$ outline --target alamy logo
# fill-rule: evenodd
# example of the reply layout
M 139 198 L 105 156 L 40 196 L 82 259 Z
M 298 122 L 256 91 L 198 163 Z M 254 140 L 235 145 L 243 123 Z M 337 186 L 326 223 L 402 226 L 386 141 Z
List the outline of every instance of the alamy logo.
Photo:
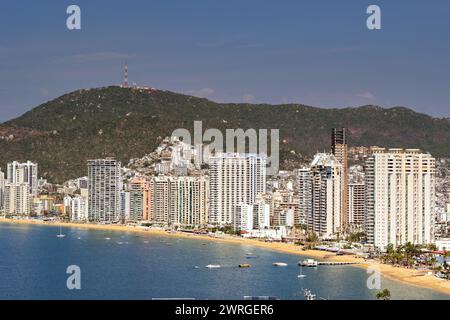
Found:
M 224 152 L 229 153 L 251 153 L 266 157 L 266 175 L 277 175 L 279 167 L 279 129 L 270 129 L 270 139 L 268 129 L 248 129 L 245 131 L 242 129 L 225 129 L 225 146 L 224 143 L 224 135 L 219 129 L 209 128 L 203 133 L 202 121 L 194 121 L 194 139 L 192 142 L 191 133 L 186 129 L 181 128 L 173 131 L 172 137 L 177 137 L 185 143 L 194 146 L 203 145 L 205 146 L 200 159 L 199 158 L 193 159 L 202 163 L 209 163 L 209 158 L 215 154 Z M 270 141 L 270 151 L 268 147 L 268 140 Z
M 381 275 L 380 271 L 378 267 L 371 266 L 367 268 L 367 274 L 371 274 L 370 275 L 367 280 L 366 284 L 368 289 L 373 290 L 380 290 L 381 288 Z
M 75 290 L 73 289 L 80 290 L 81 288 L 81 270 L 79 266 L 75 265 L 71 265 L 67 267 L 66 273 L 70 275 L 67 279 L 66 284 L 66 285 L 69 290 Z
M 367 9 L 366 13 L 371 15 L 367 18 L 366 24 L 368 29 L 371 30 L 380 30 L 381 28 L 381 10 L 379 6 L 377 5 L 370 5 Z
M 80 30 L 81 28 L 81 10 L 79 6 L 77 5 L 71 5 L 67 7 L 66 13 L 70 15 L 67 19 L 66 21 L 66 25 L 69 30 Z

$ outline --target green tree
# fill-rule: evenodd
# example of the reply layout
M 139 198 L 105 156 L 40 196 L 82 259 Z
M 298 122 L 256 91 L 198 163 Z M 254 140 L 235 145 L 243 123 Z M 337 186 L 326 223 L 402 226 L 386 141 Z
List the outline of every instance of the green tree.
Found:
M 390 300 L 391 294 L 389 289 L 386 288 L 377 292 L 376 297 L 379 300 Z

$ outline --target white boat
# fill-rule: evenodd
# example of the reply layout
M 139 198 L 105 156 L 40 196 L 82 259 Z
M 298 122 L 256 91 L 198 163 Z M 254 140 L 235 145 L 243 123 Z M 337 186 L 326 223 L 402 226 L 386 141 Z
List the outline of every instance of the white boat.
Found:
M 285 267 L 289 264 L 282 262 L 275 262 L 274 261 L 273 266 Z
M 57 236 L 58 238 L 62 238 L 66 236 L 63 234 L 62 233 L 62 227 L 60 224 L 60 231 L 58 235 Z
M 105 240 L 110 240 L 112 238 L 106 237 L 105 236 Z
M 307 259 L 305 260 L 304 260 L 298 263 L 301 266 L 312 267 L 316 267 L 318 266 L 318 262 L 313 259 Z
M 221 268 L 221 265 L 209 264 L 210 265 L 206 265 L 206 268 L 212 269 L 217 268 Z

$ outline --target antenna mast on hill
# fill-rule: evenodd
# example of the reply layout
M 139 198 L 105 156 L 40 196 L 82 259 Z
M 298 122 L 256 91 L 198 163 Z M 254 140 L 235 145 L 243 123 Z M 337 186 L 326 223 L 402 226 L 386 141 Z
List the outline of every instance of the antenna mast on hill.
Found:
M 127 88 L 128 86 L 128 68 L 127 63 L 125 63 L 124 72 L 124 78 L 123 87 Z

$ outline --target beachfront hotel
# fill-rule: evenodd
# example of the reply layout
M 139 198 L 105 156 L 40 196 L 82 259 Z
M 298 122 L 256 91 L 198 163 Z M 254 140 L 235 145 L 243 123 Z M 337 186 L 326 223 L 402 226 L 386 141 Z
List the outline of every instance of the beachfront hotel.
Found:
M 347 132 L 346 128 L 333 128 L 331 135 L 331 147 L 332 153 L 341 164 L 342 165 L 341 184 L 341 216 L 340 220 L 341 226 L 341 230 L 345 230 L 348 226 L 349 222 L 349 216 L 348 207 L 349 203 L 348 186 L 349 181 L 348 158 L 348 151 Z
M 225 153 L 220 153 L 210 158 L 209 162 L 210 168 L 210 203 L 209 222 L 213 224 L 233 224 L 233 213 L 237 205 L 254 203 L 258 194 L 266 192 L 266 158 L 255 154 Z
M 204 225 L 208 223 L 208 209 L 209 185 L 207 176 L 157 176 L 150 179 L 150 196 L 151 200 L 149 219 L 153 222 L 174 225 Z
M 120 191 L 122 190 L 121 163 L 113 158 L 102 159 L 88 160 L 88 218 L 90 221 L 109 222 L 114 222 L 122 220 L 123 218 L 120 213 Z
M 348 188 L 348 199 L 349 197 L 348 206 L 348 222 L 351 227 L 352 225 L 352 230 L 361 230 L 365 224 L 366 214 L 366 186 L 364 182 L 359 182 L 357 183 L 349 183 Z
M 30 188 L 27 183 L 12 183 L 6 182 L 4 189 L 4 209 L 5 213 L 9 214 L 20 215 L 29 215 L 31 212 L 31 201 Z
M 150 211 L 151 201 L 149 181 L 143 177 L 134 177 L 129 184 L 129 211 L 127 214 L 128 219 L 134 221 L 144 220 L 148 220 L 150 215 Z
M 21 184 L 25 183 L 29 185 L 30 191 L 30 195 L 33 197 L 37 196 L 38 192 L 38 164 L 30 161 L 24 162 L 26 163 L 21 163 L 17 161 L 14 161 L 7 164 L 7 179 L 8 183 L 13 184 Z
M 389 243 L 398 246 L 410 242 L 414 244 L 428 244 L 434 242 L 435 198 L 435 160 L 429 153 L 422 153 L 417 149 L 394 149 L 374 148 L 366 161 L 367 169 L 366 177 L 367 189 L 367 214 L 366 231 L 369 243 L 384 250 Z
M 342 205 L 342 195 L 341 191 L 342 183 L 342 165 L 333 154 L 323 153 L 317 153 L 310 165 L 311 169 L 311 210 L 307 219 L 307 228 L 323 238 L 331 238 L 337 233 L 341 231 Z

